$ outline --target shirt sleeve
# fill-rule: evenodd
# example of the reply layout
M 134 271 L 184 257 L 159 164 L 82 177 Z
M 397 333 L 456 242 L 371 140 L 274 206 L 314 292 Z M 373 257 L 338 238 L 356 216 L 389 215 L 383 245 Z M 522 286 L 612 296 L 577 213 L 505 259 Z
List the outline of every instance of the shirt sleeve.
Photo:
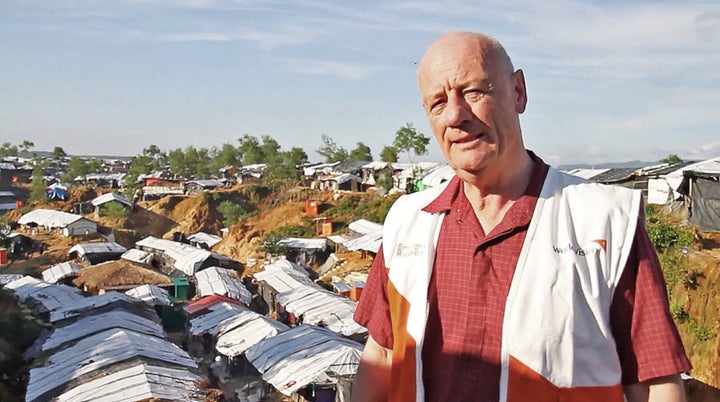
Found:
M 691 367 L 675 324 L 671 317 L 664 276 L 653 245 L 648 235 L 641 206 L 641 211 L 631 251 L 624 270 L 615 292 L 611 308 L 611 322 L 622 369 L 622 382 L 626 385 L 690 370 Z
M 381 247 L 372 264 L 369 275 L 356 310 L 354 314 L 354 320 L 361 325 L 366 327 L 370 336 L 381 346 L 390 349 L 393 344 L 393 337 L 389 303 L 387 295 L 387 287 L 388 279 L 387 270 L 384 263 L 383 251 Z

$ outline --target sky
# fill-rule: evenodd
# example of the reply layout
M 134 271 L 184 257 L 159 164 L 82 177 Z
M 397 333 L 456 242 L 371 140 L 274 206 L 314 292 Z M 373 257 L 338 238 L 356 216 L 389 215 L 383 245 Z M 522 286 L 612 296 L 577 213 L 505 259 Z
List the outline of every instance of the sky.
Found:
M 69 154 L 135 156 L 152 144 L 164 151 L 191 146 L 210 149 L 226 143 L 237 145 L 242 134 L 273 136 L 285 150 L 295 146 L 304 148 L 312 161 L 322 161 L 317 152 L 323 133 L 350 151 L 360 141 L 369 146 L 377 159 L 383 146 L 391 145 L 396 131 L 408 122 L 432 138 L 416 85 L 416 65 L 429 44 L 444 33 L 465 30 L 489 33 L 504 45 L 516 68 L 524 70 L 528 91 L 528 106 L 521 119 L 525 144 L 551 165 L 659 160 L 673 153 L 688 161 L 720 156 L 720 1 L 593 1 L 559 0 L 481 1 L 163 0 L 0 0 L 0 143 L 34 142 L 34 151 L 51 151 L 58 145 Z M 435 140 L 422 160 L 443 161 Z

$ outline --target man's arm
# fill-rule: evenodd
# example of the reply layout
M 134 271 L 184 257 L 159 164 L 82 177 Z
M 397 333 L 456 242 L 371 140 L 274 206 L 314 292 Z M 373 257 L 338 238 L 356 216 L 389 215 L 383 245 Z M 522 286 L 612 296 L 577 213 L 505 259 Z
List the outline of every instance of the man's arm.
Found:
M 352 389 L 352 395 L 351 402 L 383 402 L 387 400 L 387 396 L 390 383 L 390 377 L 392 361 L 392 350 L 380 346 L 370 335 L 363 351 L 355 382 Z
M 627 402 L 686 402 L 684 386 L 683 382 L 679 374 L 658 378 L 626 386 L 624 389 Z

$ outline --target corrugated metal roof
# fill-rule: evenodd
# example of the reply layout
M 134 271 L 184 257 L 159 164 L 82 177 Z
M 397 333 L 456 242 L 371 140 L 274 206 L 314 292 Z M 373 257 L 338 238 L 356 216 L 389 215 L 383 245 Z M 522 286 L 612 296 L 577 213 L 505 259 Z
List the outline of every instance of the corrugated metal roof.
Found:
M 42 272 L 43 280 L 49 283 L 57 283 L 61 279 L 68 277 L 77 276 L 77 272 L 81 269 L 81 265 L 66 261 L 55 265 L 47 269 Z
M 183 307 L 183 309 L 187 314 L 192 315 L 204 310 L 210 310 L 213 305 L 225 302 L 237 305 L 242 307 L 242 303 L 237 300 L 230 299 L 224 296 L 214 294 L 214 295 L 207 296 L 188 304 Z
M 363 345 L 344 338 L 326 329 L 308 325 L 301 325 L 260 342 L 247 350 L 246 355 L 248 359 L 262 374 L 264 380 L 286 395 L 290 395 L 309 384 L 337 384 L 337 377 L 347 375 L 353 375 L 357 372 Z
M 51 394 L 72 380 L 86 374 L 99 370 L 116 363 L 136 357 L 143 357 L 191 368 L 197 368 L 195 361 L 182 349 L 168 340 L 148 336 L 124 329 L 110 329 L 85 338 L 73 345 L 54 354 L 46 361 L 44 366 L 34 368 L 29 371 L 29 378 L 26 395 L 26 402 L 31 402 L 43 399 L 44 395 Z
M 15 298 L 26 304 L 40 305 L 40 311 L 48 311 L 52 313 L 69 305 L 74 305 L 83 301 L 86 299 L 77 288 L 61 285 L 51 284 L 29 276 L 24 277 L 9 283 L 4 286 L 5 289 L 12 291 Z
M 200 402 L 205 400 L 204 392 L 199 389 L 200 376 L 186 369 L 163 367 L 146 363 L 140 363 L 134 366 L 118 371 L 77 386 L 58 396 L 56 402 L 131 402 L 157 399 L 162 400 Z
M 368 332 L 365 328 L 355 322 L 352 318 L 358 304 L 348 298 L 320 288 L 306 286 L 276 295 L 276 302 L 284 306 L 285 310 L 292 313 L 296 316 L 302 316 L 304 324 L 321 325 L 336 333 L 348 336 Z
M 145 284 L 126 291 L 125 294 L 132 297 L 140 300 L 153 306 L 160 305 L 169 305 L 172 303 L 168 291 L 155 285 L 149 285 Z
M 140 301 L 123 293 L 112 291 L 100 295 L 88 297 L 81 297 L 81 299 L 72 303 L 65 304 L 60 308 L 50 313 L 50 322 L 56 322 L 61 320 L 79 315 L 88 311 L 102 307 L 119 301 L 131 304 L 140 304 Z
M 240 312 L 235 316 L 227 319 L 223 321 L 215 347 L 219 353 L 229 357 L 235 357 L 241 355 L 249 348 L 263 340 L 271 337 L 288 330 L 289 327 L 277 321 L 249 310 Z
M 213 294 L 217 294 L 241 301 L 247 305 L 251 303 L 252 299 L 252 295 L 245 287 L 237 276 L 237 273 L 228 269 L 217 267 L 209 267 L 196 273 L 195 276 L 197 283 L 198 294 L 202 297 Z
M 35 343 L 29 350 L 25 357 L 32 357 L 40 353 L 50 350 L 56 349 L 66 344 L 112 328 L 120 328 L 130 330 L 139 333 L 160 338 L 165 338 L 166 334 L 161 324 L 146 318 L 121 310 L 114 310 L 104 313 L 85 316 L 68 325 L 54 328 L 38 339 Z
M 198 316 L 191 319 L 190 322 L 189 332 L 193 335 L 199 335 L 203 333 L 215 333 L 220 329 L 218 328 L 225 319 L 232 317 L 242 311 L 246 310 L 248 308 L 226 302 L 222 302 L 210 306 L 207 313 Z
M 106 193 L 95 198 L 90 202 L 95 206 L 99 206 L 108 202 L 113 201 L 119 202 L 127 206 L 132 206 L 133 204 L 131 201 L 124 197 L 119 194 L 112 192 Z
M 589 180 L 598 175 L 606 172 L 610 170 L 606 168 L 604 169 L 588 169 L 578 168 L 576 169 L 564 170 L 564 172 L 569 174 Z
M 618 182 L 629 179 L 634 176 L 637 169 L 635 168 L 613 168 L 603 173 L 596 175 L 592 177 L 592 181 L 603 183 L 613 183 Z
M 332 285 L 336 292 L 342 293 L 346 292 L 350 292 L 351 288 L 345 283 L 344 282 L 336 281 L 337 282 L 332 282 Z
M 68 254 L 75 252 L 81 257 L 88 254 L 92 254 L 115 253 L 120 254 L 125 252 L 128 250 L 125 247 L 115 242 L 95 242 L 93 243 L 80 243 L 75 245 L 68 250 Z
M 25 225 L 29 223 L 34 223 L 52 228 L 57 228 L 55 227 L 63 228 L 70 224 L 79 220 L 88 220 L 80 215 L 78 215 L 60 211 L 45 209 L 36 209 L 25 214 L 18 219 L 18 223 Z

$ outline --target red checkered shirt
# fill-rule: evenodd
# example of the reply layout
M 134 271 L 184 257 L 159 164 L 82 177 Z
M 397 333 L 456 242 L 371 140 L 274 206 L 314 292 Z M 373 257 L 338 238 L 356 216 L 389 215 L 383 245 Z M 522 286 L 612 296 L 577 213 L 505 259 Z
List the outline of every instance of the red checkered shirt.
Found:
M 444 191 L 423 210 L 431 213 L 446 212 L 441 229 L 428 296 L 429 314 L 423 348 L 423 378 L 427 401 L 499 401 L 501 338 L 505 303 L 516 264 L 536 202 L 549 167 L 532 153 L 535 164 L 532 177 L 525 194 L 515 201 L 499 225 L 486 236 L 464 193 L 462 181 L 455 177 Z M 647 234 L 641 212 L 630 256 L 615 293 L 611 308 L 611 323 L 622 368 L 622 382 L 627 384 L 686 371 L 691 367 L 673 321 L 670 316 L 663 275 L 653 246 Z M 392 349 L 393 339 L 388 300 L 386 292 L 388 277 L 381 248 L 375 259 L 354 319 L 368 328 L 369 334 L 382 346 Z

